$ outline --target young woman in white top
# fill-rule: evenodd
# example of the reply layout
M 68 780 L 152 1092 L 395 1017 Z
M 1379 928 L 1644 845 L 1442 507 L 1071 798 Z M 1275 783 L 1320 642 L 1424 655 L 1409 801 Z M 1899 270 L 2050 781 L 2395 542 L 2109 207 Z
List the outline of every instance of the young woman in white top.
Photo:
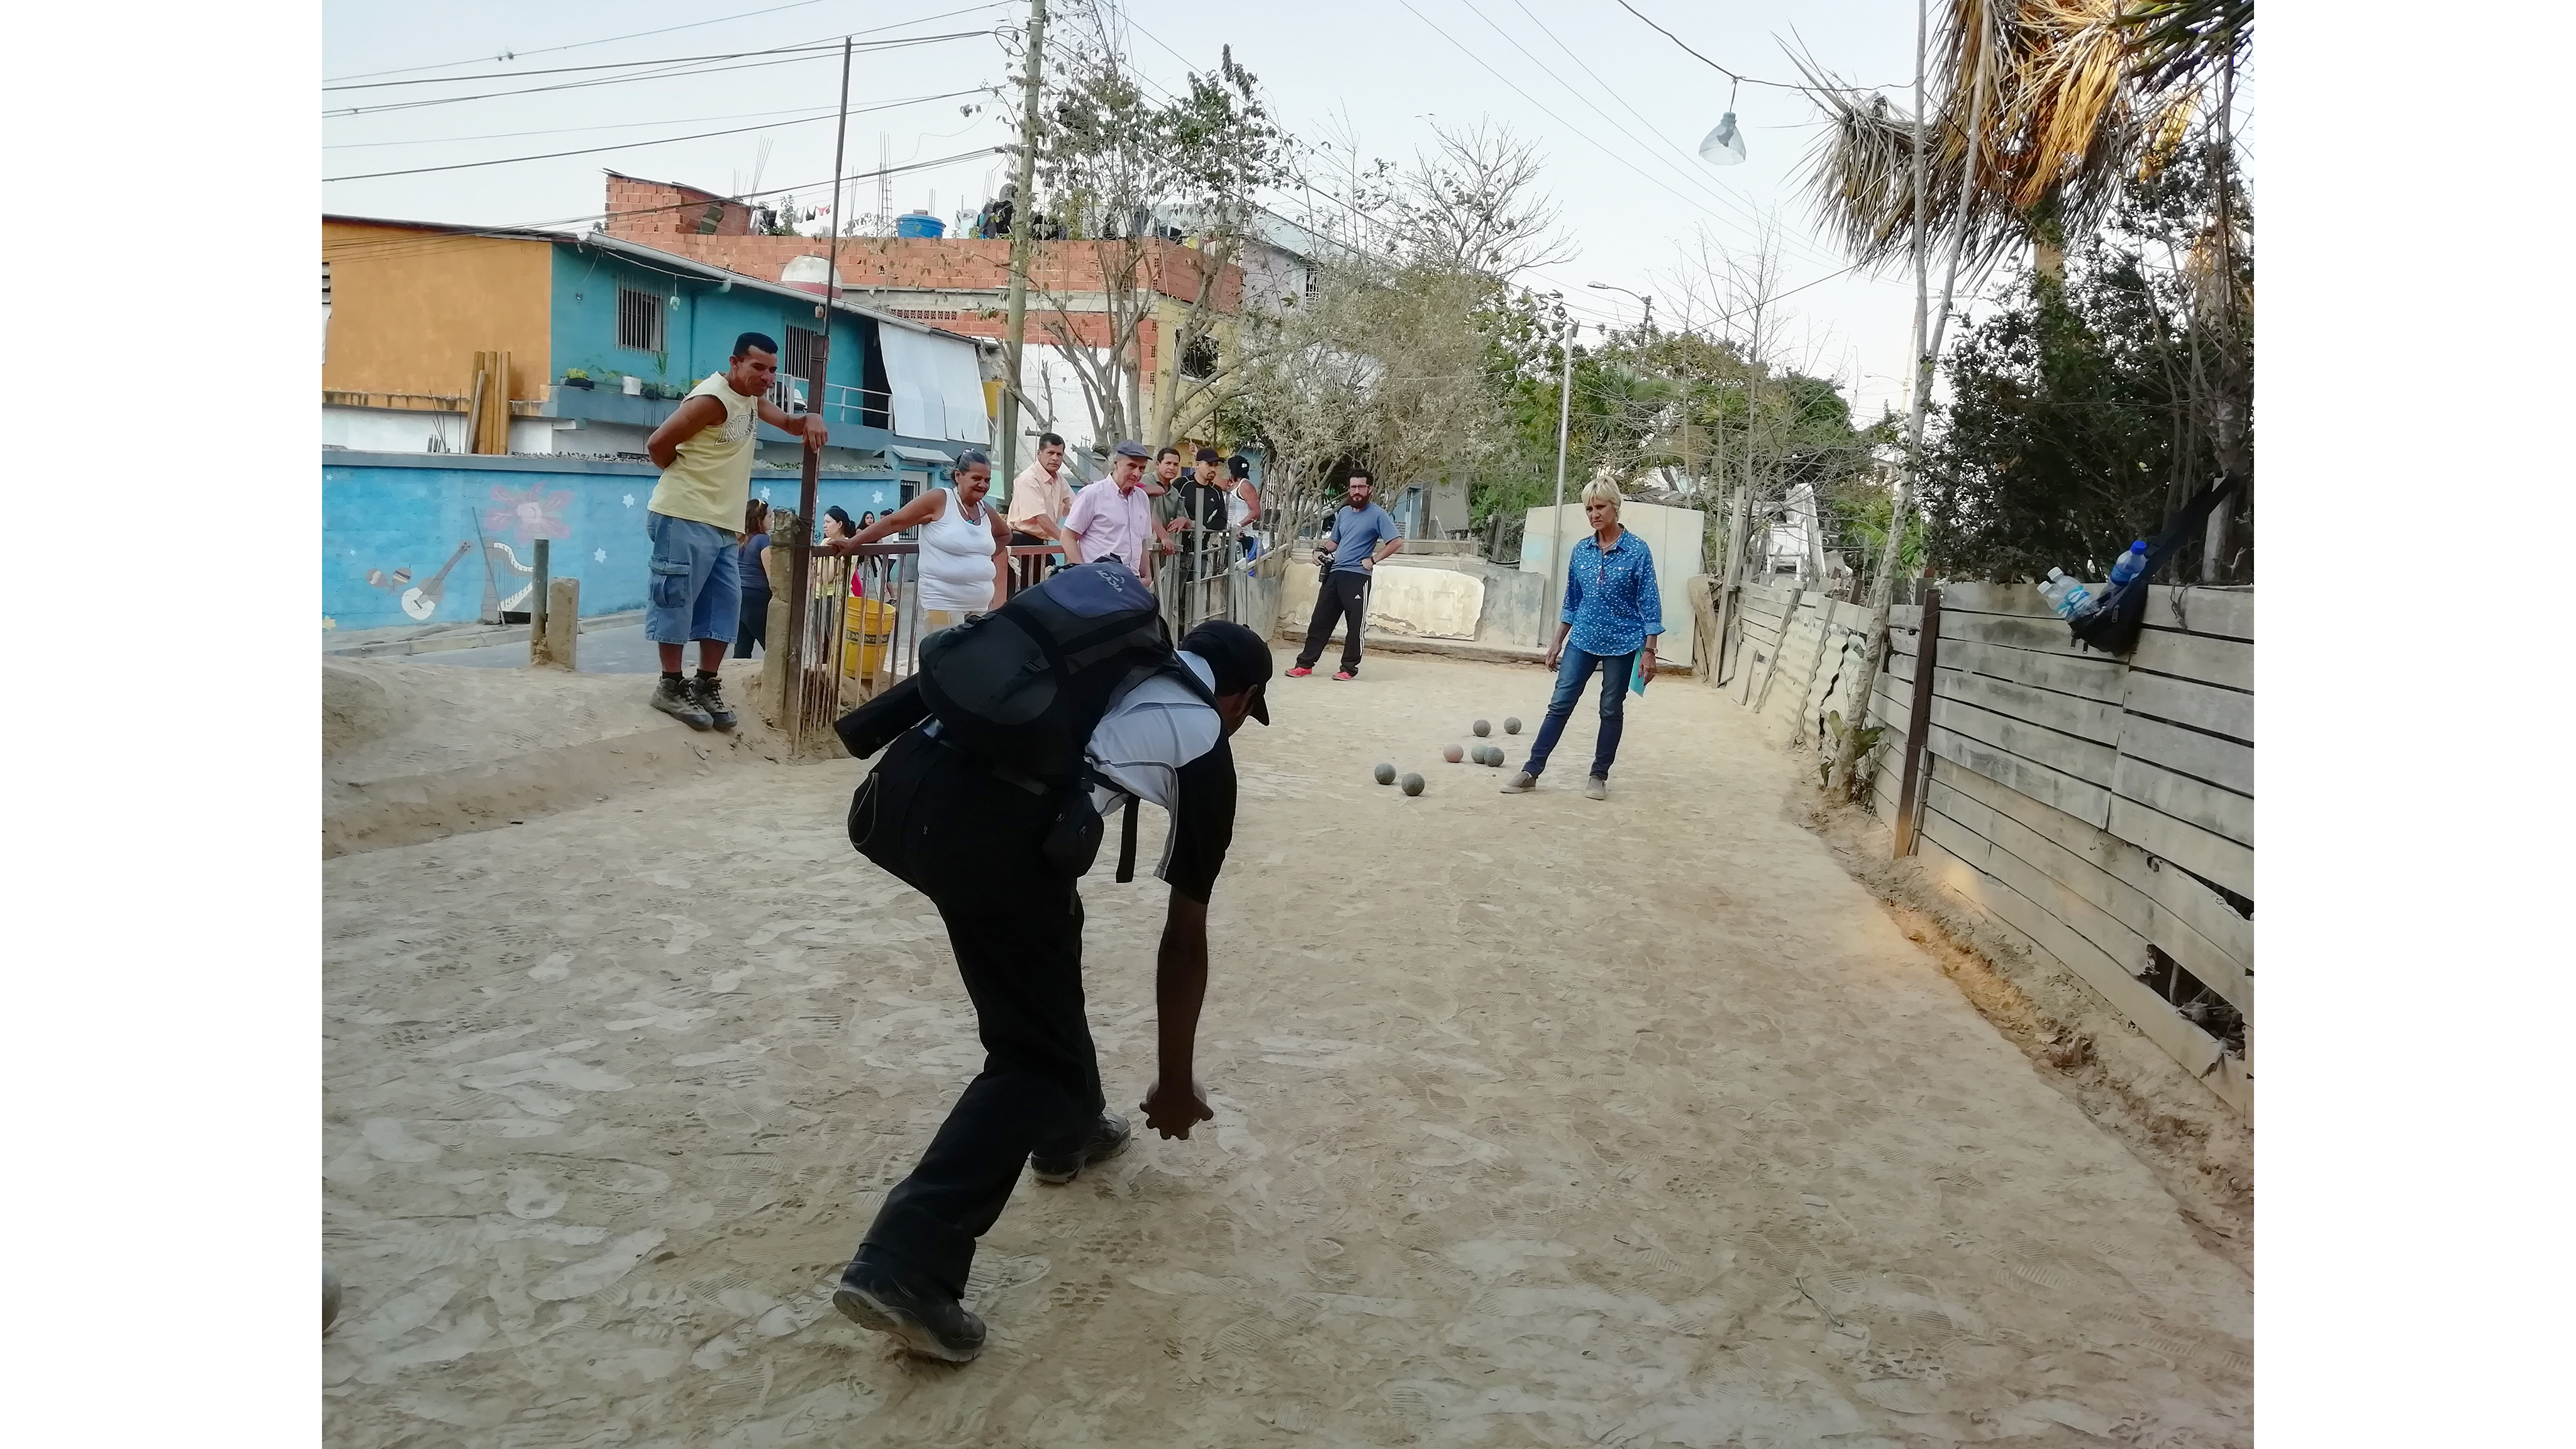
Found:
M 962 623 L 967 616 L 998 608 L 1004 599 L 1008 528 L 1000 509 L 985 505 L 991 478 L 991 462 L 981 450 L 962 450 L 953 469 L 953 488 L 929 490 L 902 507 L 859 529 L 853 537 L 824 544 L 826 552 L 844 553 L 915 526 L 920 527 L 917 584 L 924 633 Z

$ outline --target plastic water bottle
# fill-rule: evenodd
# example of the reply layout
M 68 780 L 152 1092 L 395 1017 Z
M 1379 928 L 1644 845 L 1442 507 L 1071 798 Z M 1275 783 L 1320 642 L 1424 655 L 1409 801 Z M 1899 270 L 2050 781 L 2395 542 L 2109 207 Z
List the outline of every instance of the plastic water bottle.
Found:
M 2145 570 L 2147 563 L 2147 546 L 2142 540 L 2134 542 L 2131 547 L 2112 568 L 2109 581 L 2116 587 L 2126 585 L 2140 576 Z
M 2089 592 L 2081 582 L 2068 578 L 2059 568 L 2053 567 L 2048 571 L 2048 582 L 2041 586 L 2044 597 L 2061 617 L 2071 620 L 2093 610 L 2094 604 Z

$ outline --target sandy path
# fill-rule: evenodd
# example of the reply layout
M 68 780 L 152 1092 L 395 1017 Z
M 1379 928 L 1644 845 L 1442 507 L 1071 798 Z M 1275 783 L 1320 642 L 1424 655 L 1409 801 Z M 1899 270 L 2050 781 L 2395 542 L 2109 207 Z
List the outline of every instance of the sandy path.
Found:
M 1359 685 L 1280 680 L 1273 728 L 1239 740 L 1247 802 L 1212 914 L 1218 937 L 1202 1064 L 1220 1115 L 1199 1141 L 1147 1142 L 1065 1190 L 1025 1182 L 978 1263 L 993 1347 L 963 1371 L 902 1359 L 831 1312 L 824 1295 L 886 1186 L 907 1166 L 979 1059 L 963 997 L 929 906 L 849 851 L 840 824 L 857 765 L 741 768 L 503 830 L 327 862 L 325 1245 L 350 1293 L 324 1354 L 327 1435 L 334 1445 L 1210 1444 L 2250 1444 L 2250 1283 L 2196 1243 L 2147 1171 L 2047 1085 L 1780 806 L 1793 769 L 1716 696 L 1671 679 L 1636 704 L 1610 802 L 1575 795 L 1592 730 L 1581 712 L 1543 794 L 1501 798 L 1498 772 L 1437 760 L 1473 716 L 1538 718 L 1545 678 L 1532 670 L 1386 655 Z M 1093 1015 L 1114 1104 L 1132 1103 L 1151 1068 L 1151 958 L 1162 888 L 1111 883 L 1107 860 L 1087 886 Z M 1367 780 L 1382 757 L 1431 778 L 1414 801 Z

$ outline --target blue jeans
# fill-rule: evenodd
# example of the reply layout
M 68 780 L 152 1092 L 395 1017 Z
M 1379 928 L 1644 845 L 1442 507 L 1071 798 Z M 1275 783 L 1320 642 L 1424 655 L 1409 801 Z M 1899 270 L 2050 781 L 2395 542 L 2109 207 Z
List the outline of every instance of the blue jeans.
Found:
M 1598 668 L 1601 674 L 1599 730 L 1590 775 L 1607 779 L 1624 727 L 1623 706 L 1636 662 L 1635 653 L 1613 656 L 1596 655 L 1568 646 L 1563 649 L 1556 684 L 1544 719 L 1523 770 L 1534 777 L 1541 774 L 1562 733 L 1588 677 Z
M 649 642 L 681 644 L 700 639 L 735 643 L 741 597 L 736 534 L 704 523 L 647 511 L 647 530 L 651 545 L 645 632 Z

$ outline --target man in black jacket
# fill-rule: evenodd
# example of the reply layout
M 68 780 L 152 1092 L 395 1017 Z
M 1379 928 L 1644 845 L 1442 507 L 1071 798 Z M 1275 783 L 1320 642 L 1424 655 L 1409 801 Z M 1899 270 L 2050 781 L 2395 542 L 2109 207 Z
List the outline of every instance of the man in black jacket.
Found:
M 895 1335 L 915 1352 L 956 1363 L 973 1359 L 984 1345 L 985 1325 L 961 1303 L 976 1242 L 1001 1215 L 1025 1162 L 1044 1183 L 1061 1184 L 1128 1145 L 1129 1123 L 1107 1110 L 1084 1008 L 1081 956 L 1083 914 L 1075 880 L 1048 864 L 1042 849 L 1059 800 L 1000 777 L 918 727 L 887 747 L 880 829 L 895 846 L 887 868 L 923 887 L 943 916 L 988 1057 L 910 1176 L 887 1196 L 834 1297 L 840 1311 L 863 1326 Z M 1172 819 L 1158 876 L 1172 887 L 1156 965 L 1159 1072 L 1140 1105 L 1149 1126 L 1178 1139 L 1214 1114 L 1193 1074 L 1194 1035 L 1207 975 L 1207 904 L 1230 843 L 1238 790 L 1229 739 L 1247 717 L 1269 723 L 1264 694 L 1273 664 L 1266 644 L 1244 626 L 1209 620 L 1179 642 L 1180 657 L 1215 703 L 1168 677 L 1147 678 L 1113 703 L 1090 737 L 1095 806 L 1109 814 L 1131 796 L 1162 806 Z M 1011 909 L 996 909 L 986 882 L 998 878 L 1020 883 Z

